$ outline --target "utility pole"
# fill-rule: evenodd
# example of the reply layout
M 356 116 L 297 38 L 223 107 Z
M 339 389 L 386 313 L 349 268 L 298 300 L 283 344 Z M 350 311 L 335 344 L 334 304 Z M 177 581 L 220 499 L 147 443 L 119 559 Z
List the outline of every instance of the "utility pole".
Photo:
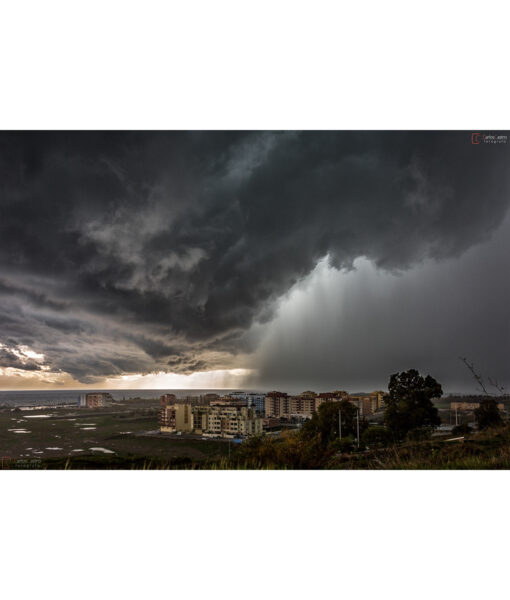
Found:
M 360 440 L 359 429 L 359 407 L 358 405 L 357 412 L 357 448 L 359 449 Z
M 342 437 L 342 432 L 341 415 L 341 410 L 339 410 L 339 438 L 341 441 Z
M 457 406 L 455 409 L 455 425 L 458 426 L 458 419 Z

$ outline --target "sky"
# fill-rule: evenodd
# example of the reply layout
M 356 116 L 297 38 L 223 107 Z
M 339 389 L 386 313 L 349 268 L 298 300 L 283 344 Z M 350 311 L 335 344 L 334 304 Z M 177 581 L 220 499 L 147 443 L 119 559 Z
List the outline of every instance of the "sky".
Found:
M 0 389 L 151 388 L 227 388 L 366 391 L 386 388 L 390 374 L 413 367 L 436 378 L 447 392 L 471 392 L 477 388 L 459 356 L 466 356 L 485 375 L 510 388 L 509 258 L 510 254 L 510 144 L 473 144 L 470 131 L 220 132 L 47 132 L 0 132 Z

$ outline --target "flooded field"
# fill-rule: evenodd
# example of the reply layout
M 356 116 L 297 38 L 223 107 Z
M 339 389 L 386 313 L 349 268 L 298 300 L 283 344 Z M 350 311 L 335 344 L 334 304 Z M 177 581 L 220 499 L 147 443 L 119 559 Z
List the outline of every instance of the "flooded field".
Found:
M 112 458 L 116 460 L 142 457 L 166 460 L 187 457 L 197 460 L 226 452 L 225 444 L 213 441 L 170 439 L 166 436 L 143 434 L 157 430 L 157 403 L 144 402 L 142 406 L 125 404 L 94 409 L 82 408 L 59 408 L 32 410 L 27 414 L 19 408 L 4 408 L 0 410 L 0 456 L 10 459 L 25 459 L 30 457 L 40 459 L 44 469 L 45 462 L 57 458 L 76 460 L 84 460 L 84 457 L 101 457 L 102 461 Z

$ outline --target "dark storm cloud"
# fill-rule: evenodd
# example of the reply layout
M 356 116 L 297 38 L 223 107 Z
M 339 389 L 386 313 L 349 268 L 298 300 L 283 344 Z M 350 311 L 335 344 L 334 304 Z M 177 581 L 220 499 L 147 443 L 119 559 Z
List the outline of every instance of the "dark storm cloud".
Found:
M 40 365 L 36 361 L 28 359 L 23 360 L 14 352 L 8 348 L 0 348 L 0 367 L 5 368 L 10 368 L 21 369 L 25 370 L 30 371 L 40 370 Z
M 355 262 L 355 271 L 339 272 L 327 266 L 327 261 L 322 261 L 309 277 L 297 286 L 283 299 L 277 316 L 265 332 L 252 364 L 258 368 L 257 377 L 248 385 L 256 387 L 263 381 L 265 387 L 299 392 L 308 387 L 319 390 L 344 389 L 355 391 L 386 388 L 390 374 L 413 367 L 438 379 L 446 392 L 481 392 L 473 378 L 459 358 L 466 355 L 486 379 L 497 380 L 510 391 L 510 280 L 508 273 L 510 250 L 510 214 L 489 242 L 470 249 L 459 259 L 453 258 L 438 262 L 429 260 L 401 274 L 378 270 L 373 263 L 361 259 Z
M 8 336 L 45 354 L 50 369 L 67 371 L 84 381 L 90 377 L 156 370 L 183 372 L 228 365 L 228 355 L 253 349 L 244 333 L 254 322 L 271 320 L 273 301 L 309 273 L 325 254 L 337 268 L 350 268 L 356 258 L 363 255 L 385 270 L 406 269 L 424 259 L 458 256 L 471 246 L 489 238 L 504 216 L 509 203 L 508 148 L 504 146 L 473 146 L 466 132 L 362 132 L 320 133 L 197 132 L 151 133 L 42 132 L 38 133 L 5 133 L 0 136 L 0 343 Z

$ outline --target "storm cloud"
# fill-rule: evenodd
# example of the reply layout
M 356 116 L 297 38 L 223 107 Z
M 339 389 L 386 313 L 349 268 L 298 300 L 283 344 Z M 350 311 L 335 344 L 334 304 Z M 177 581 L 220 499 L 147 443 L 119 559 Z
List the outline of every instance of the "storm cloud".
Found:
M 82 382 L 129 373 L 171 372 L 185 373 L 238 366 L 238 357 L 258 353 L 257 327 L 267 327 L 277 313 L 280 298 L 309 276 L 325 256 L 332 270 L 347 273 L 361 256 L 378 271 L 393 275 L 412 271 L 426 262 L 456 261 L 471 248 L 489 241 L 505 218 L 510 198 L 509 145 L 473 145 L 468 132 L 5 132 L 0 137 L 0 344 L 10 340 L 44 355 L 46 369 L 68 373 Z M 328 382 L 323 356 L 315 356 L 317 372 Z

